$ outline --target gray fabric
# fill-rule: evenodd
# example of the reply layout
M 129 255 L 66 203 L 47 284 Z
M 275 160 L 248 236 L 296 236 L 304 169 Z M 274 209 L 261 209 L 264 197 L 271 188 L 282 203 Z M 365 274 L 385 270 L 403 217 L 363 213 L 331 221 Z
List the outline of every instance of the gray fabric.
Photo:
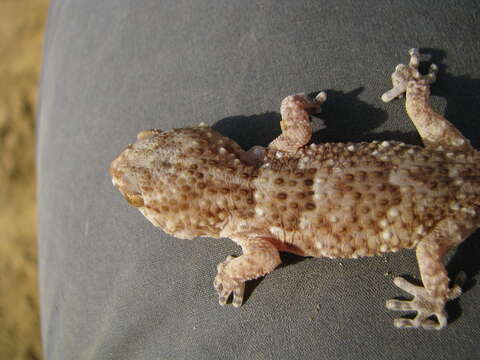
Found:
M 177 241 L 155 228 L 121 197 L 108 176 L 108 164 L 141 129 L 179 127 L 204 121 L 245 146 L 264 145 L 279 134 L 279 102 L 290 93 L 328 90 L 329 98 L 324 108 L 328 129 L 316 135 L 316 141 L 343 141 L 393 138 L 418 143 L 419 138 L 404 112 L 401 100 L 383 105 L 378 96 L 390 87 L 389 77 L 397 63 L 408 61 L 407 50 L 413 46 L 426 47 L 440 67 L 439 81 L 434 87 L 433 103 L 478 146 L 480 130 L 479 4 L 475 1 L 264 1 L 53 0 L 49 17 L 38 119 L 39 219 L 39 247 L 42 330 L 46 359 L 420 359 L 473 359 L 479 353 L 480 317 L 480 285 L 473 279 L 478 278 L 480 247 L 477 233 L 459 248 L 448 269 L 452 275 L 465 269 L 471 279 L 462 298 L 448 307 L 452 318 L 448 329 L 438 332 L 396 330 L 393 325 L 394 314 L 383 307 L 386 299 L 405 294 L 391 283 L 394 275 L 418 273 L 413 250 L 381 257 L 356 260 L 307 259 L 286 255 L 284 266 L 248 287 L 248 299 L 240 309 L 219 306 L 212 285 L 217 263 L 240 250 L 230 240 Z

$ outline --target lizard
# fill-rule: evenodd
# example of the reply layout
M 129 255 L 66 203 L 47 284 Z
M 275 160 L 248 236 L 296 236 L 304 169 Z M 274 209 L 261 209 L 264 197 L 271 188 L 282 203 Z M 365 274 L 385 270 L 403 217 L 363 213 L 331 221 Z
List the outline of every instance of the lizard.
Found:
M 231 295 L 233 307 L 242 306 L 246 281 L 267 275 L 281 263 L 280 252 L 288 252 L 307 257 L 354 258 L 377 255 L 414 247 L 423 286 L 416 285 L 401 277 L 394 277 L 394 284 L 414 297 L 410 300 L 387 299 L 386 306 L 390 310 L 417 312 L 414 318 L 396 318 L 393 325 L 399 328 L 443 329 L 448 325 L 445 303 L 460 296 L 464 272 L 451 284 L 442 260 L 445 254 L 462 242 L 479 226 L 480 185 L 479 154 L 459 131 L 429 104 L 430 86 L 436 80 L 438 67 L 432 63 L 426 75 L 419 72 L 420 54 L 418 49 L 411 49 L 409 64 L 399 64 L 392 75 L 393 88 L 381 96 L 385 102 L 405 96 L 406 111 L 421 136 L 424 146 L 409 145 L 396 141 L 309 144 L 312 136 L 311 115 L 319 113 L 327 93 L 321 92 L 314 98 L 302 93 L 288 96 L 281 103 L 281 134 L 266 147 L 256 146 L 246 152 L 235 141 L 223 136 L 205 124 L 166 131 L 156 129 L 139 132 L 135 143 L 128 145 L 111 164 L 110 169 L 113 184 L 130 204 L 137 208 L 153 225 L 178 238 L 191 239 L 200 237 L 229 238 L 241 247 L 243 254 L 238 257 L 229 256 L 218 265 L 214 285 L 221 305 L 225 305 Z

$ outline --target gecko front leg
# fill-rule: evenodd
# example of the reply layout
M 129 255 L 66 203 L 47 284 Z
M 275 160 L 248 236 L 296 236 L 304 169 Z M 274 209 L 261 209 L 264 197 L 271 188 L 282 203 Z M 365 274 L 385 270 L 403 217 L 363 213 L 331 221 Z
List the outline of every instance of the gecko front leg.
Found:
M 325 102 L 327 97 L 326 93 L 322 91 L 313 99 L 302 93 L 288 96 L 282 100 L 280 110 L 282 119 L 280 123 L 282 134 L 272 141 L 268 147 L 271 149 L 293 154 L 310 141 L 312 134 L 312 128 L 310 115 L 319 113 L 321 110 L 321 104 Z M 241 160 L 250 165 L 260 167 L 265 157 L 265 148 L 259 146 L 255 146 L 241 155 Z M 321 121 L 320 125 L 324 128 L 325 124 Z
M 233 306 L 237 307 L 242 306 L 245 283 L 246 281 L 266 275 L 275 269 L 281 262 L 279 252 L 275 246 L 271 243 L 267 237 L 244 237 L 234 239 L 241 245 L 244 254 L 236 258 L 230 256 L 223 262 L 217 266 L 217 274 L 214 281 L 214 286 L 219 296 L 219 301 L 220 305 L 225 305 L 230 295 L 233 293 Z
M 319 113 L 321 104 L 326 101 L 327 96 L 325 92 L 320 92 L 313 100 L 303 93 L 288 96 L 282 101 L 280 110 L 282 119 L 280 125 L 283 133 L 269 144 L 269 148 L 290 153 L 294 153 L 299 149 L 307 144 L 311 140 L 312 132 L 310 114 Z

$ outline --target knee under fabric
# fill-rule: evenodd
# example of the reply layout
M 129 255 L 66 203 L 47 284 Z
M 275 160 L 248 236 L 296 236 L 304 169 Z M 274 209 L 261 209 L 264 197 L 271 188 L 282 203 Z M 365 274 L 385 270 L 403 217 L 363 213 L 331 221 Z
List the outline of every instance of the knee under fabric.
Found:
M 419 139 L 400 102 L 385 107 L 379 96 L 391 86 L 389 75 L 401 56 L 411 47 L 427 47 L 439 69 L 439 80 L 433 87 L 432 103 L 478 147 L 480 104 L 474 100 L 480 91 L 479 43 L 475 1 L 466 1 L 452 12 L 447 2 L 402 1 L 394 6 L 373 1 L 333 3 L 302 1 L 223 2 L 92 1 L 52 0 L 47 30 L 38 115 L 39 253 L 42 335 L 47 359 L 201 359 L 386 358 L 473 358 L 478 352 L 480 314 L 477 310 L 480 286 L 474 286 L 462 296 L 460 304 L 452 304 L 454 319 L 443 333 L 400 331 L 391 326 L 393 315 L 382 305 L 397 292 L 389 274 L 418 273 L 414 252 L 406 251 L 383 257 L 348 260 L 306 259 L 282 254 L 283 266 L 262 280 L 247 285 L 242 308 L 220 307 L 212 282 L 216 264 L 240 250 L 230 241 L 207 239 L 188 241 L 175 239 L 155 228 L 126 203 L 112 186 L 108 170 L 111 159 L 142 130 L 156 128 L 165 130 L 205 122 L 246 148 L 267 144 L 280 134 L 278 104 L 287 94 L 327 90 L 328 100 L 322 107 L 327 128 L 314 138 L 316 142 L 396 140 L 419 144 Z M 460 246 L 448 269 L 453 273 L 463 268 L 470 277 L 478 273 L 479 242 L 469 240 Z

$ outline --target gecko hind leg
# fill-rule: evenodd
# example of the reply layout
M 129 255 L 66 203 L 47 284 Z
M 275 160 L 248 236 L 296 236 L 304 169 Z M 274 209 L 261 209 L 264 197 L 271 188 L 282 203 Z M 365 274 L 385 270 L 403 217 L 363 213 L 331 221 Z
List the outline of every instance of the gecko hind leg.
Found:
M 302 93 L 288 96 L 282 101 L 280 110 L 282 119 L 280 123 L 282 131 L 282 134 L 269 144 L 269 148 L 290 153 L 294 153 L 309 142 L 312 135 L 312 131 L 310 115 L 321 112 L 321 104 L 326 101 L 327 95 L 322 91 L 313 99 Z
M 406 110 L 426 146 L 452 148 L 456 150 L 472 150 L 470 143 L 450 122 L 432 108 L 429 102 L 430 92 L 430 85 L 436 80 L 438 68 L 435 64 L 431 64 L 428 74 L 424 75 L 419 73 L 420 55 L 418 49 L 412 49 L 409 51 L 410 57 L 410 61 L 408 65 L 402 64 L 397 65 L 392 76 L 393 88 L 383 94 L 381 98 L 384 102 L 388 102 L 406 93 Z

